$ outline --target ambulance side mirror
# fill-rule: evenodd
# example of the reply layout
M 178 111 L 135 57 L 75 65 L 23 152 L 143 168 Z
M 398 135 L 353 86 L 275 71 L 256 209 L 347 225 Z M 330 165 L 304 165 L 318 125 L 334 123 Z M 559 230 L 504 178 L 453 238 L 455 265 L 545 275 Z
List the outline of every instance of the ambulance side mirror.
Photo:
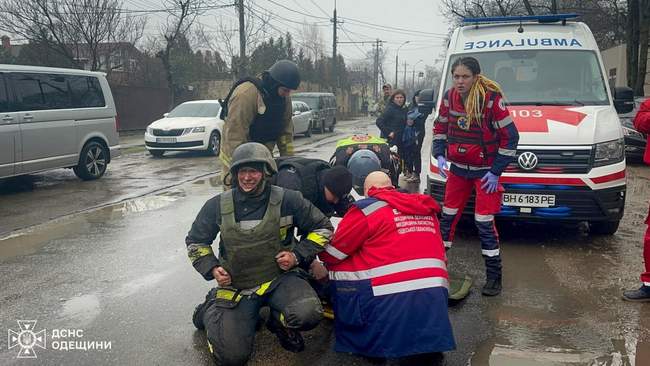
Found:
M 418 112 L 425 114 L 431 114 L 435 107 L 435 93 L 433 89 L 424 89 L 419 92 Z
M 634 93 L 632 88 L 626 87 L 615 87 L 614 92 L 614 104 L 616 111 L 620 114 L 624 113 L 628 113 L 632 111 L 634 107 Z

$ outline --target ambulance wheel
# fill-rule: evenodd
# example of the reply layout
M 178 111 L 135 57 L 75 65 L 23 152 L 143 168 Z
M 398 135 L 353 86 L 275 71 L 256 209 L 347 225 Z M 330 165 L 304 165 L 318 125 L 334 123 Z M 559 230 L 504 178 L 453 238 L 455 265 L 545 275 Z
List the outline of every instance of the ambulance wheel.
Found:
M 613 221 L 593 222 L 590 223 L 590 233 L 597 235 L 611 235 L 615 234 L 618 229 L 620 222 L 618 219 L 617 221 Z

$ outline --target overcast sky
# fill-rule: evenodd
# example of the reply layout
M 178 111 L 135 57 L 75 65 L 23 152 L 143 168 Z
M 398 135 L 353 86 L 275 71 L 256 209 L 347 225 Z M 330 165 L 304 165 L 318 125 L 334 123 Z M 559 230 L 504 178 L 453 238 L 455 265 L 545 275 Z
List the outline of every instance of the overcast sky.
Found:
M 423 70 L 425 65 L 433 65 L 440 61 L 440 56 L 444 50 L 443 43 L 449 27 L 447 20 L 441 15 L 438 2 L 429 0 L 338 0 L 336 4 L 338 18 L 344 22 L 339 26 L 338 37 L 339 42 L 360 41 L 373 41 L 378 38 L 386 42 L 382 46 L 387 52 L 384 74 L 389 81 L 394 82 L 395 64 L 395 52 L 405 40 L 410 42 L 401 47 L 399 52 L 400 74 L 401 81 L 405 61 L 407 65 L 407 73 L 410 74 L 415 64 L 417 72 Z M 300 45 L 301 35 L 301 22 L 317 23 L 324 39 L 325 54 L 332 55 L 332 25 L 330 21 L 336 0 L 254 0 L 254 8 L 258 12 L 270 11 L 272 14 L 270 31 L 276 33 L 280 30 L 289 31 Z M 231 7 L 211 10 L 199 20 L 208 32 L 216 31 L 215 25 L 219 18 L 236 22 L 236 8 Z M 341 43 L 337 50 L 344 56 L 348 64 L 365 57 L 364 52 L 372 49 L 373 44 L 347 44 Z M 124 4 L 127 9 L 158 9 L 162 7 L 161 2 L 154 0 L 126 0 Z M 149 18 L 146 35 L 154 35 L 163 15 L 155 12 Z M 217 4 L 229 4 L 234 0 L 213 0 Z

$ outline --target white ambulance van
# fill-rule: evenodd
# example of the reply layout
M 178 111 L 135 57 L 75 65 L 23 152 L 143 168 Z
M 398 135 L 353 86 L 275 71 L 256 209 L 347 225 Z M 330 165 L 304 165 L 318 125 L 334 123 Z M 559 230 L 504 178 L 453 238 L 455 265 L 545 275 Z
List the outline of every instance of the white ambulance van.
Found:
M 505 189 L 500 217 L 533 221 L 555 220 L 590 223 L 591 233 L 612 234 L 616 232 L 624 210 L 626 188 L 624 135 L 616 112 L 623 113 L 632 107 L 632 94 L 629 88 L 610 90 L 597 44 L 590 30 L 584 23 L 571 21 L 577 14 L 561 15 L 484 18 L 465 19 L 465 25 L 455 30 L 451 37 L 443 71 L 444 76 L 438 95 L 438 108 L 446 90 L 452 87 L 451 64 L 460 57 L 470 56 L 479 60 L 482 74 L 498 82 L 502 87 L 508 108 L 520 134 L 516 160 L 506 169 L 500 180 Z M 427 182 L 428 192 L 441 203 L 444 196 L 445 180 L 439 173 L 435 157 L 431 156 Z M 474 214 L 473 198 L 467 205 L 464 212 Z

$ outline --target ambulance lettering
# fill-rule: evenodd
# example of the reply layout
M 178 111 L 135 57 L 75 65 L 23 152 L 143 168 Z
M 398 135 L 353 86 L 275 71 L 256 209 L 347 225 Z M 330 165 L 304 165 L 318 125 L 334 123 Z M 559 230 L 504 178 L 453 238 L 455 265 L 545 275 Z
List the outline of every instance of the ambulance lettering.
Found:
M 583 113 L 571 110 L 572 107 L 558 106 L 541 106 L 537 107 L 517 106 L 509 106 L 509 111 L 516 125 L 519 132 L 540 132 L 544 133 L 549 131 L 548 124 L 549 120 L 574 126 L 578 126 L 584 120 L 587 115 Z
M 569 39 L 565 38 L 524 38 L 515 40 L 507 39 L 485 40 L 465 42 L 464 46 L 464 50 L 500 48 L 529 47 L 545 46 L 547 47 L 551 46 L 562 47 L 583 47 L 581 43 L 576 39 L 574 38 Z

